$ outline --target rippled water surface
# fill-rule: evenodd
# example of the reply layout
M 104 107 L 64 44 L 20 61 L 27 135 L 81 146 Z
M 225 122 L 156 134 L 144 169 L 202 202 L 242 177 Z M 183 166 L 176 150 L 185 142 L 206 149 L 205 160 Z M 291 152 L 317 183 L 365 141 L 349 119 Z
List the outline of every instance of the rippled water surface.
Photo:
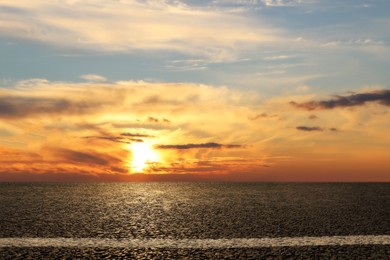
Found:
M 228 183 L 135 183 L 57 184 L 53 183 L 39 184 L 17 184 L 1 183 L 0 188 L 0 237 L 93 237 L 116 238 L 230 238 L 337 235 L 390 234 L 390 184 L 272 184 Z

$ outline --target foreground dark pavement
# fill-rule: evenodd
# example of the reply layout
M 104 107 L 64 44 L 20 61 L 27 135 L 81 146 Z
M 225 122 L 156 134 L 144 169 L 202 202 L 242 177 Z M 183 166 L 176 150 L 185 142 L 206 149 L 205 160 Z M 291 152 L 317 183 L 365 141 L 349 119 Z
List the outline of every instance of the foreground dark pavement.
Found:
M 6 248 L 0 249 L 0 259 L 75 259 L 79 258 L 92 259 L 171 259 L 178 259 L 182 258 L 191 259 L 390 259 L 390 246 L 370 245 L 363 245 L 361 246 L 328 246 L 306 247 L 287 247 L 265 248 L 249 248 L 244 249 L 240 248 L 220 249 L 122 249 L 90 248 L 79 249 L 75 248 L 52 248 L 48 247 L 42 248 Z
M 286 237 L 313 236 L 390 235 L 390 184 L 239 184 L 218 183 L 212 184 L 195 183 L 83 184 L 4 184 L 0 185 L 0 237 L 72 238 L 159 239 L 196 239 Z M 390 245 L 346 245 L 340 246 L 330 245 L 325 246 L 270 247 L 264 248 L 219 248 L 195 249 L 173 248 L 127 248 L 27 247 L 8 247 L 0 248 L 0 259 L 116 258 L 165 259 L 187 258 L 192 259 L 319 259 L 390 259 Z

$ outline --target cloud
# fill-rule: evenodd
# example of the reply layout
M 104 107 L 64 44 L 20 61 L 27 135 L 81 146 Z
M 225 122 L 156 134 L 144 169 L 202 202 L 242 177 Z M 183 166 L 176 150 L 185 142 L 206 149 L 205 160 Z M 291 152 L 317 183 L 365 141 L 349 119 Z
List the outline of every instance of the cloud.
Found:
M 159 149 L 175 149 L 179 150 L 194 149 L 199 149 L 204 148 L 215 149 L 228 148 L 226 149 L 235 148 L 240 148 L 244 147 L 243 145 L 227 144 L 222 144 L 211 142 L 207 143 L 193 144 L 184 144 L 164 145 L 157 145 L 156 148 Z
M 123 133 L 119 136 L 115 136 L 104 134 L 106 135 L 98 136 L 87 136 L 83 138 L 90 139 L 98 139 L 107 140 L 113 142 L 128 144 L 130 144 L 134 142 L 145 142 L 140 138 L 153 137 L 149 135 L 136 134 L 124 133 Z
M 278 115 L 274 114 L 270 114 L 272 115 L 266 113 L 262 113 L 257 115 L 253 117 L 248 118 L 251 120 L 255 120 L 263 118 L 264 119 L 274 118 L 278 118 Z
M 144 140 L 139 146 L 159 155 L 158 162 L 149 163 L 146 157 L 145 172 L 152 174 L 190 173 L 197 174 L 207 173 L 222 174 L 250 172 L 256 177 L 268 171 L 284 171 L 309 164 L 307 171 L 309 177 L 319 161 L 333 162 L 334 166 L 343 164 L 342 153 L 356 161 L 367 157 L 367 165 L 386 162 L 389 154 L 387 147 L 389 122 L 385 118 L 388 107 L 371 106 L 363 111 L 352 109 L 337 111 L 331 110 L 315 112 L 322 119 L 315 121 L 307 119 L 314 112 L 292 109 L 287 102 L 291 100 L 303 100 L 304 96 L 281 96 L 266 100 L 250 91 L 190 83 L 170 83 L 134 81 L 91 83 L 50 82 L 43 80 L 25 82 L 0 89 L 1 110 L 0 129 L 7 131 L 0 132 L 0 172 L 42 174 L 49 173 L 76 174 L 92 176 L 127 174 L 134 173 L 133 160 L 136 153 L 136 140 Z M 168 103 L 141 103 L 157 93 L 164 100 L 175 101 Z M 261 119 L 276 115 L 284 120 Z M 148 122 L 148 116 L 157 119 L 158 123 Z M 173 120 L 170 124 L 163 123 L 165 117 Z M 282 156 L 290 156 L 288 161 L 277 159 Z M 248 120 L 252 116 L 259 117 L 256 121 Z M 351 172 L 356 169 L 352 161 Z M 305 158 L 303 163 L 299 158 Z
M 91 108 L 91 104 L 81 103 L 72 103 L 68 100 L 64 99 L 40 97 L 28 97 L 6 96 L 0 96 L 0 118 L 21 118 L 34 115 L 44 114 L 67 113 L 81 113 Z
M 295 6 L 306 3 L 311 3 L 315 1 L 313 0 L 262 0 L 263 4 L 267 6 L 277 7 L 286 6 Z
M 283 60 L 290 59 L 296 56 L 288 55 L 276 55 L 278 56 L 273 56 L 267 57 L 264 59 L 270 61 L 279 60 Z
M 20 83 L 6 88 L 0 88 L 1 111 L 0 130 L 0 144 L 0 171 L 5 172 L 53 173 L 57 172 L 90 175 L 133 173 L 132 160 L 139 141 L 139 147 L 149 149 L 158 155 L 159 159 L 156 163 L 145 163 L 145 172 L 161 174 L 180 172 L 182 174 L 189 172 L 203 174 L 210 172 L 217 174 L 247 171 L 262 174 L 266 164 L 272 170 L 288 163 L 274 158 L 281 156 L 307 156 L 307 158 L 330 157 L 336 146 L 347 148 L 356 147 L 356 141 L 382 143 L 382 139 L 387 141 L 385 133 L 389 123 L 376 113 L 383 112 L 383 107 L 370 107 L 364 111 L 346 110 L 341 113 L 332 110 L 316 112 L 321 118 L 321 124 L 316 124 L 307 117 L 313 113 L 292 109 L 288 104 L 289 100 L 302 100 L 298 95 L 293 98 L 288 96 L 276 97 L 267 100 L 251 91 L 198 84 L 125 81 L 121 82 L 87 83 L 53 82 L 41 80 Z M 160 93 L 161 100 L 173 100 L 168 103 L 142 103 L 156 93 Z M 330 127 L 339 127 L 346 133 L 351 133 L 347 138 Z M 172 119 L 172 124 L 163 123 L 166 118 Z M 318 145 L 309 149 L 304 149 L 314 142 Z M 148 117 L 152 117 L 159 122 L 148 122 Z M 366 123 L 367 127 L 361 126 L 360 122 Z M 295 126 L 292 132 L 288 125 Z
M 125 174 L 129 172 L 127 167 L 124 166 L 116 153 L 109 154 L 98 152 L 95 148 L 86 150 L 71 148 L 67 148 L 57 145 L 57 147 L 44 147 L 36 154 L 32 154 L 26 149 L 21 150 L 5 148 L 0 147 L 0 151 L 2 155 L 0 158 L 0 173 L 9 174 L 9 178 L 16 180 L 18 173 L 30 178 L 43 181 L 41 174 L 65 175 L 69 176 L 69 180 L 76 180 L 75 175 L 88 177 L 97 176 L 101 174 Z
M 121 136 L 130 137 L 146 138 L 152 138 L 156 136 L 151 135 L 136 133 L 121 133 Z
M 319 127 L 315 127 L 301 126 L 297 126 L 296 129 L 302 131 L 323 131 L 323 129 Z
M 87 136 L 83 138 L 90 139 L 98 139 L 107 140 L 113 142 L 128 144 L 130 144 L 134 141 L 135 142 L 142 142 L 142 140 L 140 139 L 127 139 L 122 137 L 110 136 Z
M 148 117 L 147 121 L 150 122 L 154 123 L 158 123 L 160 120 L 158 118 L 152 117 Z
M 338 47 L 343 47 L 341 46 L 348 47 L 370 47 L 376 46 L 374 47 L 379 47 L 384 45 L 384 42 L 382 41 L 375 40 L 368 38 L 363 38 L 365 39 L 358 38 L 360 39 L 350 39 L 343 41 L 338 40 L 336 41 L 330 41 L 325 43 L 320 46 L 323 47 L 329 48 Z
M 238 173 L 251 172 L 252 168 L 262 169 L 266 167 L 271 167 L 267 163 L 266 159 L 257 158 L 241 157 L 231 157 L 227 158 L 215 158 L 203 159 L 191 161 L 176 161 L 171 163 L 168 168 L 160 168 L 156 170 L 160 171 L 164 171 L 171 172 L 178 174 L 200 174 L 198 173 L 218 175 L 222 173 L 226 174 L 231 173 Z
M 158 118 L 149 116 L 147 119 L 147 122 L 152 123 L 161 123 L 159 122 L 166 123 L 171 123 L 171 121 L 165 118 Z
M 261 128 L 262 123 L 253 124 L 248 118 L 261 108 L 256 95 L 245 91 L 199 84 L 183 83 L 167 83 L 135 81 L 74 83 L 68 82 L 52 82 L 40 79 L 24 81 L 0 89 L 0 129 L 7 129 L 0 132 L 0 147 L 22 149 L 20 155 L 11 157 L 11 149 L 6 149 L 4 153 L 0 152 L 0 171 L 41 173 L 58 172 L 64 173 L 95 174 L 125 172 L 132 173 L 134 168 L 130 166 L 134 152 L 131 145 L 135 142 L 143 142 L 143 146 L 152 148 L 157 144 L 164 145 L 154 148 L 161 157 L 159 164 L 148 164 L 145 172 L 172 173 L 177 169 L 171 164 L 180 160 L 183 169 L 191 169 L 194 173 L 203 171 L 203 167 L 197 167 L 196 162 L 212 160 L 212 157 L 227 158 L 234 157 L 242 145 L 230 144 L 232 139 L 240 143 L 253 142 L 267 134 L 267 130 L 262 129 L 261 137 L 252 138 L 251 132 L 260 133 L 255 128 Z M 170 100 L 173 102 L 148 102 L 148 98 L 156 94 L 160 92 L 160 100 Z M 220 162 L 218 173 L 229 172 L 229 167 Z M 216 136 L 220 142 L 208 143 L 202 140 L 209 140 Z M 187 153 L 178 153 L 174 149 L 183 151 L 187 149 Z M 1 163 L 7 157 L 7 166 Z M 249 162 L 255 156 L 249 156 Z
M 311 114 L 308 118 L 312 120 L 314 120 L 318 119 L 318 116 L 317 116 L 313 114 Z
M 328 130 L 333 132 L 337 132 L 338 130 L 337 128 L 331 127 L 333 128 L 323 129 L 325 128 L 314 126 L 316 127 L 306 126 L 297 126 L 296 129 L 302 131 L 309 131 L 307 132 L 316 131 L 323 131 Z
M 67 149 L 56 149 L 55 151 L 56 155 L 62 158 L 67 161 L 70 161 L 75 163 L 79 163 L 97 165 L 108 165 L 109 161 L 102 156 L 95 153 L 91 153 L 85 152 L 75 151 Z
M 99 75 L 93 74 L 83 74 L 85 75 L 81 75 L 80 78 L 93 82 L 104 82 L 108 80 L 104 77 Z
M 0 34 L 25 39 L 38 41 L 57 46 L 103 51 L 118 52 L 123 52 L 143 50 L 150 51 L 160 50 L 173 51 L 194 55 L 198 55 L 216 60 L 231 59 L 243 50 L 250 49 L 260 44 L 277 41 L 280 37 L 273 31 L 267 28 L 254 18 L 237 13 L 224 12 L 218 9 L 197 5 L 189 6 L 179 1 L 106 1 L 102 0 L 86 1 L 52 1 L 48 0 L 32 1 L 25 0 L 13 1 L 7 0 L 2 2 L 2 7 L 0 11 Z
M 166 64 L 165 68 L 169 70 L 176 71 L 192 71 L 203 70 L 207 69 L 210 63 L 211 62 L 205 59 L 189 59 L 187 60 L 175 60 L 167 61 Z
M 299 108 L 308 110 L 327 109 L 332 109 L 342 107 L 346 107 L 361 106 L 369 102 L 375 102 L 385 106 L 390 106 L 390 90 L 380 90 L 376 91 L 364 93 L 352 94 L 348 96 L 337 96 L 333 99 L 320 101 L 312 101 L 304 103 L 297 103 L 293 101 L 289 103 Z

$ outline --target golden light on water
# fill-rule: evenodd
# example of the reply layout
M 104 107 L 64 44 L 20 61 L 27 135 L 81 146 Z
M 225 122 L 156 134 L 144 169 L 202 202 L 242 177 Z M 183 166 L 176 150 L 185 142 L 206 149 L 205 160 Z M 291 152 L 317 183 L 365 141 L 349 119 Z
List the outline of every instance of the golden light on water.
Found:
M 142 172 L 146 171 L 150 164 L 159 162 L 160 158 L 159 153 L 155 150 L 153 148 L 152 144 L 144 142 L 137 142 L 130 145 L 130 149 L 132 153 L 132 156 L 130 164 L 131 170 L 133 172 Z

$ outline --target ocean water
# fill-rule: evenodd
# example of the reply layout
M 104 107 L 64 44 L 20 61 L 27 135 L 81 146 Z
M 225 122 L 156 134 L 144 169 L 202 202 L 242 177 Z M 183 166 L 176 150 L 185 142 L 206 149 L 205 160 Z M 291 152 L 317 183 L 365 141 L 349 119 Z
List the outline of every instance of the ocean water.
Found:
M 219 239 L 299 237 L 370 235 L 390 235 L 390 184 L 369 183 L 236 183 L 0 183 L 0 238 L 91 238 L 124 239 Z M 2 248 L 0 252 L 0 256 L 19 256 L 18 249 Z M 38 251 L 51 255 L 55 249 L 41 248 L 28 251 L 34 255 Z M 390 246 L 382 246 L 380 250 L 382 255 L 390 254 Z M 249 256 L 258 256 L 252 247 L 240 253 L 252 252 Z M 134 258 L 134 250 L 126 249 Z M 146 252 L 143 248 L 140 252 L 145 256 Z M 378 252 L 377 246 L 366 249 L 375 248 L 374 252 Z M 158 255 L 156 249 L 150 249 Z M 169 254 L 179 249 L 172 249 Z

